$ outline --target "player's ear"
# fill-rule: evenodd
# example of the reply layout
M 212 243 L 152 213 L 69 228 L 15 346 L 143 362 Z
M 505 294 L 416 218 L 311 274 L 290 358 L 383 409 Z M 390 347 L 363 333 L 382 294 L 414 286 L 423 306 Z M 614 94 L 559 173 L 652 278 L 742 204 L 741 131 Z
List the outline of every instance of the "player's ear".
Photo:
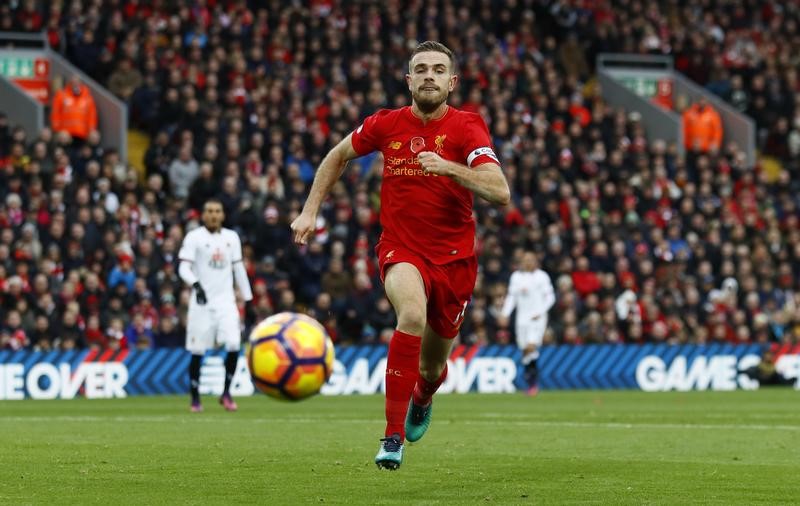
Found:
M 449 92 L 452 92 L 458 82 L 459 78 L 459 76 L 455 74 L 454 74 L 450 77 L 448 89 L 449 87 Z
M 412 77 L 411 74 L 405 74 L 405 79 L 409 90 L 412 91 L 411 82 Z

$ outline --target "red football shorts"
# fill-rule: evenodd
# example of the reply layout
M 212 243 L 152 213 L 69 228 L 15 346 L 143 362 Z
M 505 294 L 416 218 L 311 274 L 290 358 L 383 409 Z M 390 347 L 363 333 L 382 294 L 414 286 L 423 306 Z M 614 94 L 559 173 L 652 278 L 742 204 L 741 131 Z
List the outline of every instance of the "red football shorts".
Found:
M 466 308 L 472 296 L 477 276 L 477 258 L 473 256 L 440 265 L 431 263 L 419 255 L 400 245 L 380 241 L 376 247 L 379 263 L 381 280 L 383 281 L 387 269 L 390 265 L 406 262 L 415 266 L 421 275 L 427 298 L 427 323 L 439 336 L 453 339 L 458 333 L 464 318 Z

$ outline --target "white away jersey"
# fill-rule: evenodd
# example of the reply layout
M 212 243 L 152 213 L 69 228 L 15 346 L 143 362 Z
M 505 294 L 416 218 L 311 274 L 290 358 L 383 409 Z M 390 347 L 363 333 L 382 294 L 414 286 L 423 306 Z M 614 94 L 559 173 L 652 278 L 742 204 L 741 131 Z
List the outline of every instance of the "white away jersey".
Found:
M 234 231 L 223 227 L 216 233 L 212 233 L 203 225 L 187 233 L 184 239 L 178 256 L 180 261 L 191 262 L 192 268 L 207 296 L 209 304 L 220 303 L 235 304 L 233 264 L 242 261 L 242 251 L 240 239 Z
M 555 301 L 554 289 L 548 274 L 540 269 L 533 271 L 517 271 L 513 272 L 510 279 L 508 293 L 502 311 L 502 315 L 509 316 L 515 307 L 517 311 L 516 319 L 518 323 L 529 321 L 536 316 L 544 316 L 553 305 Z

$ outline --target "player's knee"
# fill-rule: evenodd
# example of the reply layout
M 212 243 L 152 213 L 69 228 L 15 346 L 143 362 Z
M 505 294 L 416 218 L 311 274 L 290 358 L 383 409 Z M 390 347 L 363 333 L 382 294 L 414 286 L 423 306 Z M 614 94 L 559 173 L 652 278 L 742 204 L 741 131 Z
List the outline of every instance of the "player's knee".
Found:
M 443 362 L 421 359 L 419 371 L 421 377 L 430 382 L 435 382 L 441 375 L 446 364 L 446 358 Z
M 411 307 L 405 308 L 398 314 L 398 323 L 397 328 L 401 331 L 412 335 L 421 336 L 425 328 L 426 322 L 426 315 L 424 307 Z

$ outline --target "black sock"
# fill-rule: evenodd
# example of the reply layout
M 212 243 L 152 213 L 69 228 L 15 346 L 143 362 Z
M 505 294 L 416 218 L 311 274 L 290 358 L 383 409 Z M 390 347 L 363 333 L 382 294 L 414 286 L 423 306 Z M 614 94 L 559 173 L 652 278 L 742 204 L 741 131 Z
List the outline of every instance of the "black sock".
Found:
M 525 366 L 525 377 L 528 384 L 530 386 L 536 385 L 538 381 L 538 375 L 537 360 L 533 360 Z
M 239 351 L 231 351 L 227 353 L 225 360 L 225 368 L 226 372 L 224 386 L 224 390 L 223 394 L 228 394 L 231 382 L 236 370 L 236 367 L 238 363 Z
M 192 354 L 189 366 L 189 373 L 191 393 L 191 398 L 193 403 L 197 403 L 200 401 L 199 392 L 199 383 L 201 366 L 203 355 L 198 355 Z

